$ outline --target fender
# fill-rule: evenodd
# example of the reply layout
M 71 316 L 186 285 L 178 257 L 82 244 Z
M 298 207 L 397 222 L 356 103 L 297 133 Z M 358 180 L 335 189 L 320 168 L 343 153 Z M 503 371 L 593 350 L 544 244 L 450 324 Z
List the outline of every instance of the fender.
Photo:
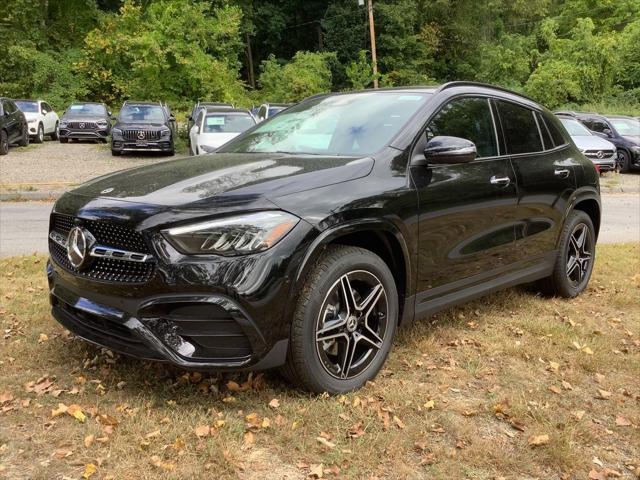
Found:
M 576 189 L 568 199 L 566 208 L 563 217 L 563 226 L 568 216 L 575 208 L 578 203 L 585 200 L 593 200 L 597 203 L 600 216 L 601 219 L 602 208 L 599 190 L 592 186 L 583 186 Z M 599 227 L 596 233 L 596 239 L 599 232 Z M 559 239 L 560 233 L 558 236 L 558 241 Z
M 325 249 L 328 244 L 342 236 L 363 231 L 377 230 L 392 234 L 396 239 L 401 247 L 405 270 L 405 301 L 401 323 L 405 323 L 405 319 L 413 319 L 414 297 L 413 293 L 415 289 L 414 281 L 415 277 L 410 254 L 404 235 L 394 223 L 387 218 L 364 218 L 338 224 L 323 231 L 311 242 L 297 268 L 295 276 L 290 287 L 290 298 L 294 298 L 308 272 Z M 293 310 L 294 305 L 290 305 L 287 310 Z

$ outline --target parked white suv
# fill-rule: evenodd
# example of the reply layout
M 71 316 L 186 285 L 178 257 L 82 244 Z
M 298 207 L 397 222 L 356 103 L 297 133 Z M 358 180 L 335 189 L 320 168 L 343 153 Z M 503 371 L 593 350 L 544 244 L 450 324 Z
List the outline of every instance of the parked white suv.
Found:
M 28 125 L 28 130 L 30 138 L 36 143 L 42 143 L 46 134 L 53 140 L 58 140 L 59 118 L 48 103 L 42 100 L 19 99 L 14 101 L 17 106 L 25 115 Z
M 227 108 L 209 107 L 209 108 L 199 108 L 194 124 L 189 131 L 191 155 L 196 155 L 213 153 L 216 149 L 250 128 L 256 125 L 256 120 L 248 110 Z

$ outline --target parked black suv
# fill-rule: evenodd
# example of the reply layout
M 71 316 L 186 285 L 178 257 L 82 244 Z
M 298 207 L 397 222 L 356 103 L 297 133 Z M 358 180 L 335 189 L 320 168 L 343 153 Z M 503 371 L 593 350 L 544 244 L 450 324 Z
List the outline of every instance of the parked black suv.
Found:
M 119 155 L 125 152 L 138 151 L 161 152 L 168 155 L 173 155 L 175 151 L 174 143 L 176 131 L 176 120 L 167 105 L 160 102 L 138 102 L 126 101 L 119 113 L 116 123 L 112 129 L 111 151 L 113 155 Z
M 111 130 L 111 113 L 108 108 L 104 103 L 89 102 L 72 103 L 61 117 L 59 127 L 59 139 L 61 143 L 68 143 L 70 139 L 82 139 L 97 140 L 106 143 Z
M 24 114 L 18 109 L 13 100 L 4 97 L 0 97 L 0 155 L 6 155 L 9 150 L 9 146 L 16 143 L 23 147 L 29 145 L 29 138 L 28 125 Z
M 343 392 L 357 388 L 376 375 L 389 353 L 397 327 L 455 304 L 507 287 L 537 280 L 546 292 L 572 298 L 585 290 L 592 271 L 600 219 L 599 177 L 592 163 L 582 156 L 556 118 L 533 101 L 503 89 L 460 81 L 437 88 L 405 88 L 314 96 L 241 134 L 212 155 L 177 160 L 104 176 L 63 195 L 55 204 L 50 223 L 48 276 L 54 317 L 81 338 L 132 356 L 167 361 L 184 367 L 206 369 L 260 369 L 282 366 L 286 377 L 315 392 Z
M 626 172 L 636 169 L 640 169 L 640 121 L 632 117 L 617 115 L 604 116 L 590 113 L 580 113 L 572 112 L 573 115 L 588 128 L 595 133 L 611 142 L 616 146 L 618 154 L 618 164 L 621 172 Z

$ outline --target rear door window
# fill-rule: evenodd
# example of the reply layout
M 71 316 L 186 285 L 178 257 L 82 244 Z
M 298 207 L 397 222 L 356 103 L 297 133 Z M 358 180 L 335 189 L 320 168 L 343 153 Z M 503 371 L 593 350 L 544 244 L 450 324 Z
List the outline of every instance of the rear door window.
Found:
M 453 100 L 447 104 L 432 118 L 427 127 L 426 133 L 428 141 L 437 136 L 452 136 L 466 139 L 473 142 L 476 146 L 478 157 L 490 157 L 498 155 L 496 136 L 488 98 L 466 97 Z
M 545 121 L 540 113 L 536 112 L 536 117 L 544 145 L 545 150 L 553 149 L 555 145 L 552 139 L 549 131 Z
M 567 139 L 558 126 L 559 121 L 553 118 L 549 118 L 543 115 L 545 122 L 546 126 L 552 138 L 555 147 L 567 144 L 568 140 Z
M 533 153 L 543 151 L 542 142 L 535 119 L 533 110 L 517 104 L 501 100 L 497 100 L 497 105 L 500 116 L 508 154 L 514 154 Z

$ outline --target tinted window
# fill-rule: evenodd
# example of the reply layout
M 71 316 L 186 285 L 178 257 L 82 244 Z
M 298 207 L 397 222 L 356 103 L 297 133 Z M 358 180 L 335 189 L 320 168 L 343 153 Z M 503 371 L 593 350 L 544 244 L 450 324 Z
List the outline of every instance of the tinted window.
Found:
M 16 105 L 10 100 L 8 100 L 4 102 L 4 108 L 5 112 L 11 114 L 11 113 L 15 113 L 17 109 Z
M 601 121 L 593 120 L 589 120 L 582 122 L 590 129 L 597 132 L 602 133 L 604 132 L 604 130 L 609 128 L 609 126 L 605 123 Z
M 545 121 L 540 113 L 536 113 L 536 118 L 538 122 L 539 129 L 542 136 L 543 143 L 544 145 L 544 149 L 547 150 L 554 148 L 554 143 L 552 140 Z
M 428 141 L 437 136 L 450 136 L 462 138 L 472 141 L 476 146 L 478 157 L 488 157 L 498 155 L 496 139 L 490 107 L 488 99 L 482 98 L 462 98 L 453 101 L 444 106 L 429 123 L 426 132 Z
M 15 102 L 17 106 L 22 112 L 29 113 L 39 113 L 38 104 L 37 102 L 33 101 L 20 101 L 20 100 Z
M 164 107 L 147 105 L 125 105 L 120 112 L 119 119 L 124 122 L 137 122 L 150 123 L 157 122 L 161 123 L 165 121 L 165 112 Z
M 51 112 L 52 110 L 48 103 L 44 102 L 43 102 L 41 106 L 42 106 L 42 109 L 48 111 L 46 112 Z
M 69 115 L 106 115 L 107 112 L 104 106 L 100 104 L 72 104 L 69 108 L 66 113 Z
M 542 150 L 542 144 L 537 125 L 535 120 L 533 111 L 525 107 L 508 102 L 502 101 L 497 101 L 499 111 L 508 153 L 511 154 L 538 152 Z
M 567 143 L 567 139 L 561 130 L 559 124 L 558 126 L 559 121 L 555 117 L 551 116 L 544 115 L 546 125 L 556 147 L 563 145 Z

